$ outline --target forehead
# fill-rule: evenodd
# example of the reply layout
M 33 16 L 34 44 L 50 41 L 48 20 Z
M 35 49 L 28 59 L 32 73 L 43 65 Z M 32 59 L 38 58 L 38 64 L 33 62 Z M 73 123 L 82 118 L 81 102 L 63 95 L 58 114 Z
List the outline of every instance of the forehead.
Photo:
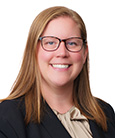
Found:
M 43 35 L 44 36 L 54 36 L 64 38 L 75 36 L 79 36 L 80 38 L 80 30 L 78 25 L 72 18 L 68 17 L 58 17 L 58 18 L 51 20 L 48 24 L 44 30 Z

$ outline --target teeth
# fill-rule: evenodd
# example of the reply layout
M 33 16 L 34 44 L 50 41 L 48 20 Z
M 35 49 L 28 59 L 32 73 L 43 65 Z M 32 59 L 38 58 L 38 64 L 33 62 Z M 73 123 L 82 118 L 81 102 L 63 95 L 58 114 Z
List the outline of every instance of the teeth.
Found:
M 69 66 L 70 65 L 66 65 L 56 64 L 58 65 L 54 64 L 56 65 L 51 65 L 55 68 L 68 68 Z

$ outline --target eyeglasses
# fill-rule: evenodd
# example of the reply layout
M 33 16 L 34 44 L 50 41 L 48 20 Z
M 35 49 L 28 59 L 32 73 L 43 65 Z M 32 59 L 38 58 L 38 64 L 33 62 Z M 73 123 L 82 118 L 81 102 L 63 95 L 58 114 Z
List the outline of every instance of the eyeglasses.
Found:
M 41 45 L 43 49 L 50 52 L 54 51 L 58 49 L 61 42 L 64 42 L 65 44 L 66 49 L 71 52 L 79 52 L 83 47 L 84 43 L 86 43 L 86 40 L 79 37 L 73 37 L 66 39 L 60 39 L 56 37 L 52 36 L 43 36 L 45 37 L 40 37 L 39 40 L 41 41 Z

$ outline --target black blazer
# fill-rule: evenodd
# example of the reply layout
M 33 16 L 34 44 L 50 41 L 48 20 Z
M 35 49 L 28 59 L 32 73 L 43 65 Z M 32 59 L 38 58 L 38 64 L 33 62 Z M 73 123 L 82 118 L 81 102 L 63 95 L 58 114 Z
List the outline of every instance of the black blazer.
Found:
M 0 104 L 0 138 L 71 138 L 71 137 L 67 131 L 61 123 L 57 117 L 48 105 L 46 104 L 47 113 L 44 116 L 40 124 L 36 124 L 32 122 L 30 123 L 26 126 L 24 122 L 25 112 L 24 105 L 24 101 L 22 102 L 18 99 L 16 100 L 5 101 Z M 93 136 L 93 138 L 115 138 L 115 115 L 112 107 L 108 104 L 103 103 L 105 102 L 99 101 L 107 116 L 108 120 L 108 130 L 109 131 L 105 132 L 97 125 L 95 121 L 89 120 L 90 128 L 92 132 Z

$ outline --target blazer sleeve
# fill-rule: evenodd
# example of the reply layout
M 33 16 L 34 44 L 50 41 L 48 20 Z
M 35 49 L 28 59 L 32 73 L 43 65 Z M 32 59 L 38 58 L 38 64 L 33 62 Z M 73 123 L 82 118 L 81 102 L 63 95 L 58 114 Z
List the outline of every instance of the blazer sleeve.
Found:
M 0 138 L 7 138 L 5 135 L 0 132 Z
M 15 131 L 12 126 L 13 125 L 9 125 L 11 124 L 6 120 L 1 118 L 0 121 L 0 138 L 12 138 L 10 137 L 14 138 L 12 137 L 17 138 L 18 138 L 18 137 Z
M 11 101 L 5 101 L 1 103 L 0 104 L 0 138 L 26 138 L 25 127 L 24 123 L 24 119 L 23 114 L 22 115 L 20 108 L 19 110 L 19 106 L 17 106 L 17 102 L 12 100 L 13 101 L 9 100 Z

